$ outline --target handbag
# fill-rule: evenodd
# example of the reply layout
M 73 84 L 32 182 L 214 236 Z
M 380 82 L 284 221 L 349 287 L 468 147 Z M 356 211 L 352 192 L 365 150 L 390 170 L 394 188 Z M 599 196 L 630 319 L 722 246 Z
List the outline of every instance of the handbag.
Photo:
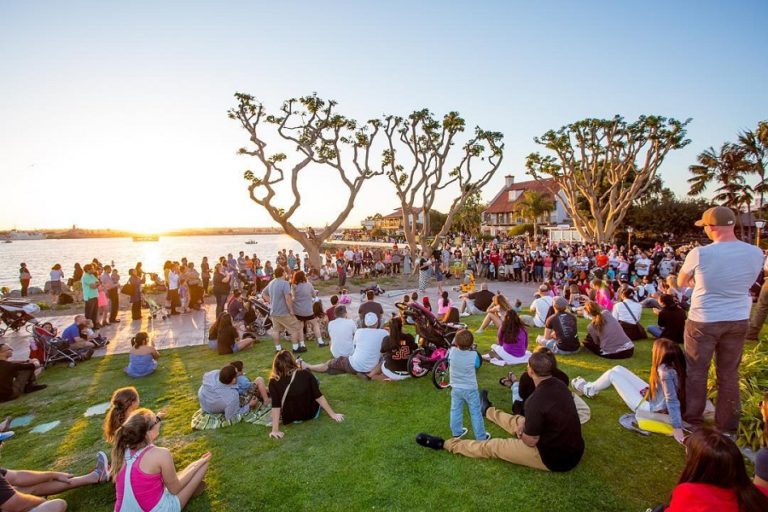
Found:
M 670 436 L 673 434 L 674 428 L 669 421 L 669 415 L 640 410 L 640 406 L 642 403 L 647 401 L 647 391 L 643 398 L 638 405 L 634 412 L 638 427 L 643 430 Z
M 626 322 L 621 321 L 620 323 L 623 329 L 629 338 L 633 341 L 648 338 L 647 333 L 645 329 L 639 322 L 637 318 L 632 311 L 624 301 L 622 303 L 629 313 L 635 322 L 634 324 L 630 324 Z
M 288 395 L 288 393 L 296 375 L 296 373 L 300 370 L 296 369 L 293 373 L 290 381 L 283 395 L 281 402 L 281 406 L 280 410 L 281 422 L 284 409 L 284 405 Z
M 121 293 L 127 295 L 132 295 L 134 291 L 133 286 L 130 282 L 124 285 L 121 289 Z

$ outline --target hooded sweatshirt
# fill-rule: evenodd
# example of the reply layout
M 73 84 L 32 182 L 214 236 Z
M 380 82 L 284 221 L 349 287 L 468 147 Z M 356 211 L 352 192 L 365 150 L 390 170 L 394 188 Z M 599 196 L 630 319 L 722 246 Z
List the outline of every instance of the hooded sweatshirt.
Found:
M 224 414 L 226 419 L 229 420 L 240 414 L 244 414 L 248 413 L 250 409 L 248 405 L 240 407 L 239 396 L 236 385 L 232 385 L 221 383 L 219 379 L 220 370 L 212 370 L 204 374 L 202 386 L 198 389 L 198 398 L 203 411 L 210 414 Z

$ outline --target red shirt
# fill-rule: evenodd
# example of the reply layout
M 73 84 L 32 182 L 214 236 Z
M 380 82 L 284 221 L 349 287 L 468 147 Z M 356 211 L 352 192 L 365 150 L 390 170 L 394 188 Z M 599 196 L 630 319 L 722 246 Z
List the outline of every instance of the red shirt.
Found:
M 599 267 L 603 268 L 607 267 L 608 263 L 609 260 L 607 255 L 603 254 L 599 254 L 596 258 L 596 262 Z
M 669 506 L 665 512 L 739 512 L 738 500 L 734 491 L 708 484 L 700 483 L 684 483 L 676 486 L 672 494 L 672 498 Z

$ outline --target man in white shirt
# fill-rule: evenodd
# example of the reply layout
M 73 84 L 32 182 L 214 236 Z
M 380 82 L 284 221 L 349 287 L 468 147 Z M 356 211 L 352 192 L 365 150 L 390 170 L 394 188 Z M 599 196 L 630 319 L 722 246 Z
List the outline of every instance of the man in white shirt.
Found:
M 347 311 L 345 306 L 340 305 L 335 308 L 335 319 L 328 323 L 328 331 L 330 339 L 330 349 L 334 358 L 345 356 L 348 357 L 353 353 L 354 345 L 354 335 L 357 328 L 355 320 L 347 318 Z
M 641 252 L 638 257 L 635 261 L 635 272 L 637 276 L 642 278 L 648 276 L 649 274 L 652 263 L 652 260 L 648 258 L 645 252 Z
M 347 373 L 361 376 L 365 379 L 370 379 L 369 374 L 380 365 L 381 357 L 381 345 L 384 337 L 388 335 L 388 331 L 379 328 L 379 321 L 376 313 L 367 313 L 364 318 L 365 327 L 357 330 L 354 335 L 354 349 L 352 355 L 336 357 L 324 363 L 313 365 L 301 362 L 301 367 L 315 372 L 333 374 Z
M 550 294 L 549 287 L 546 285 L 541 285 L 537 294 L 537 297 L 530 306 L 530 311 L 534 315 L 520 315 L 520 320 L 530 327 L 536 327 L 543 328 L 545 325 L 549 310 L 553 304 L 553 298 Z
M 180 306 L 179 283 L 180 279 L 179 268 L 178 264 L 174 263 L 168 275 L 168 299 L 170 303 L 170 315 L 177 315 L 180 313 L 175 309 Z
M 717 379 L 716 426 L 723 432 L 735 432 L 740 411 L 739 370 L 752 302 L 748 292 L 763 265 L 763 255 L 760 249 L 737 239 L 734 232 L 735 216 L 730 208 L 717 206 L 706 210 L 696 225 L 703 226 L 706 234 L 714 243 L 706 246 L 696 247 L 689 252 L 678 276 L 678 287 L 694 286 L 690 309 L 684 333 L 684 341 L 687 366 L 686 385 L 686 406 L 684 419 L 695 426 L 700 426 L 706 400 L 708 372 L 714 354 Z

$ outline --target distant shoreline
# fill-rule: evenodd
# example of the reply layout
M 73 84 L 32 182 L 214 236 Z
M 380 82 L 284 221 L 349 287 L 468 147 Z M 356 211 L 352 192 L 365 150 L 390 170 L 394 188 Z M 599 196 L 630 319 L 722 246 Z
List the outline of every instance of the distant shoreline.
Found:
M 156 233 L 161 237 L 192 236 L 223 236 L 230 235 L 241 236 L 280 235 L 286 233 L 280 228 L 193 228 L 195 229 L 178 230 Z M 41 233 L 45 235 L 45 239 L 89 239 L 112 238 L 128 238 L 145 235 L 144 233 L 110 230 L 105 229 L 101 230 L 97 229 L 92 230 L 80 229 L 73 230 L 35 230 L 34 233 Z M 0 239 L 8 237 L 11 231 L 0 231 Z M 16 241 L 28 241 L 26 240 L 13 240 Z

